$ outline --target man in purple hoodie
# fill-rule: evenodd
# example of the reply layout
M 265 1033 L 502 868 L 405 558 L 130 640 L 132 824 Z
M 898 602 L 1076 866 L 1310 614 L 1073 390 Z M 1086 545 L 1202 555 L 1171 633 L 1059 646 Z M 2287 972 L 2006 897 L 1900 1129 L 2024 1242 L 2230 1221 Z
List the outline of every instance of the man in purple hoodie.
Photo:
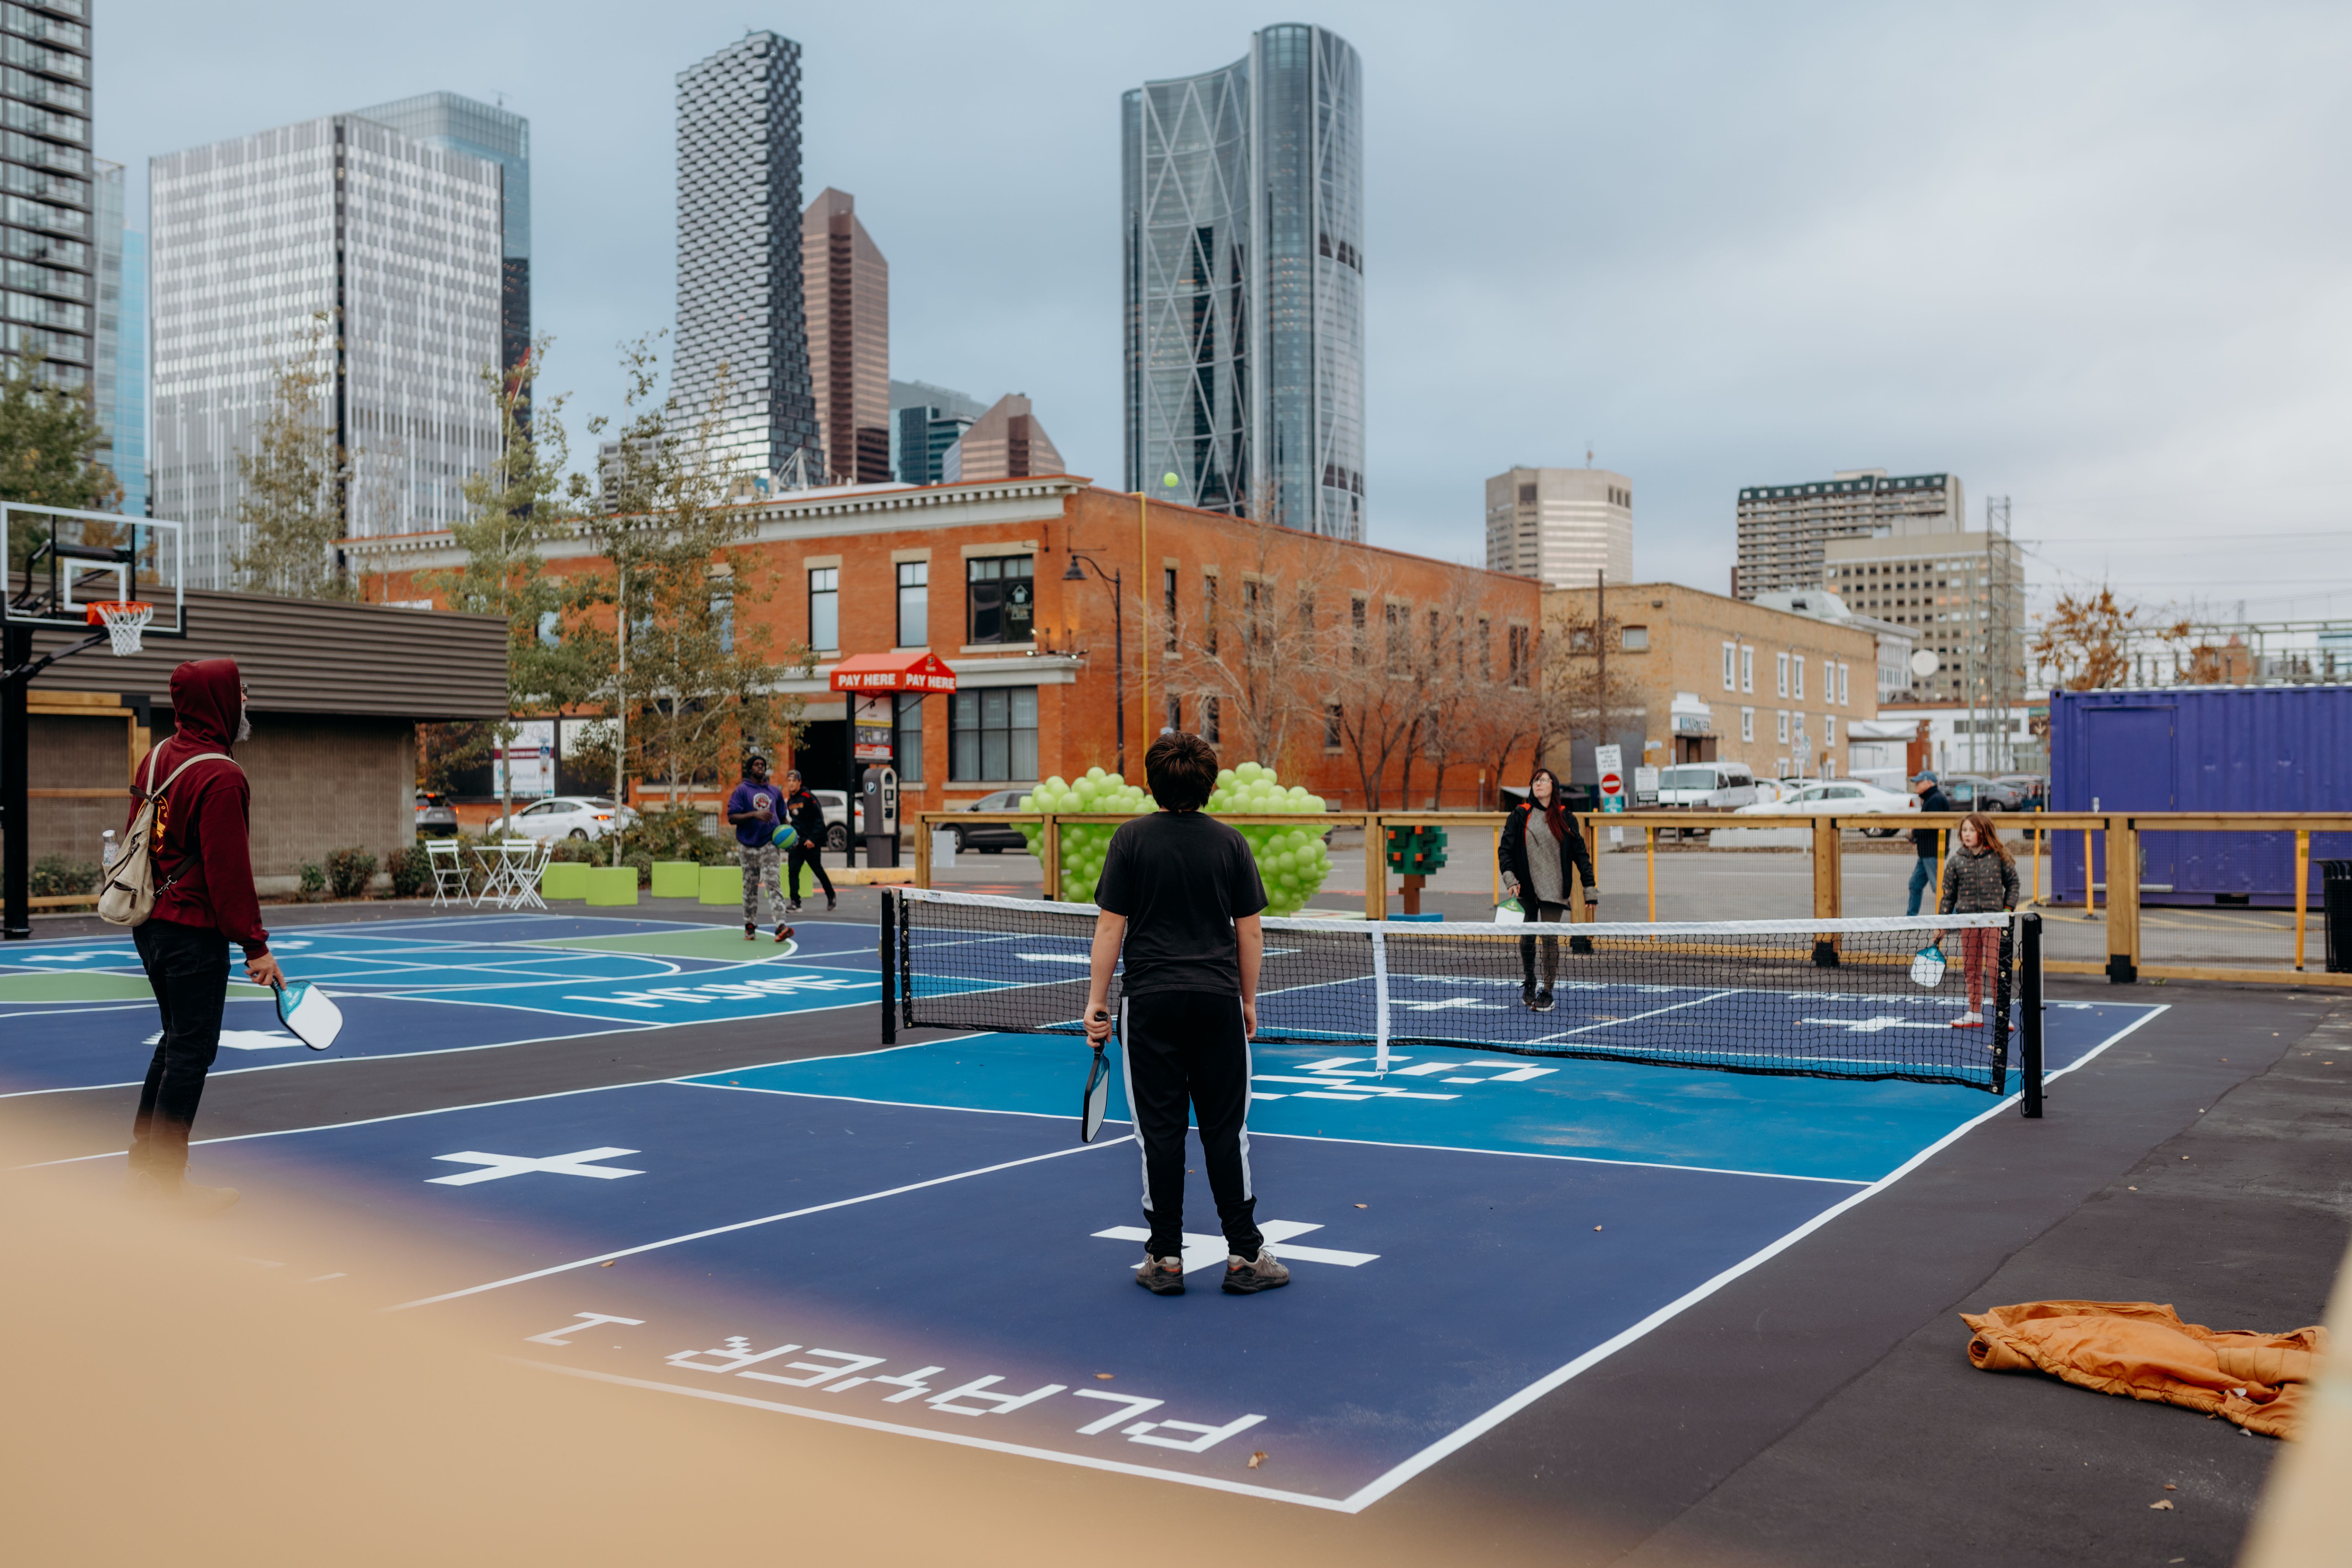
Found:
M 249 737 L 244 682 L 233 659 L 184 662 L 173 671 L 170 685 L 174 730 L 134 775 L 141 787 L 159 787 L 184 763 L 199 757 L 159 799 L 152 837 L 157 900 L 151 918 L 133 929 L 134 941 L 158 1004 L 163 1030 L 142 1087 L 128 1161 L 134 1192 L 203 1211 L 218 1211 L 236 1202 L 236 1189 L 198 1186 L 185 1180 L 191 1127 L 218 1047 L 229 974 L 228 942 L 243 948 L 248 978 L 257 985 L 281 986 L 285 978 L 268 951 L 249 863 L 249 782 L 230 755 L 235 742 Z

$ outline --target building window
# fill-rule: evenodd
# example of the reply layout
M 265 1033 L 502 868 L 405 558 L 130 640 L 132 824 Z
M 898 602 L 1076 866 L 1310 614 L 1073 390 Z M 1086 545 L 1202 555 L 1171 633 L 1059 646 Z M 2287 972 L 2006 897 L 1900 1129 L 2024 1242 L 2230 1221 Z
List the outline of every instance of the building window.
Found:
M 1621 647 L 1624 652 L 1645 651 L 1650 647 L 1649 629 L 1644 626 L 1628 626 L 1621 628 Z
M 838 568 L 820 568 L 808 571 L 809 646 L 815 650 L 836 650 L 840 647 L 838 611 Z
M 1754 648 L 1743 646 L 1739 651 L 1740 669 L 1739 689 L 1742 693 L 1752 693 L 1754 689 Z
M 1178 651 L 1177 618 L 1178 615 L 1178 571 L 1172 567 L 1164 569 L 1163 596 L 1166 625 L 1165 651 L 1172 655 Z
M 1823 737 L 1825 746 L 1834 746 L 1836 742 L 1836 718 L 1833 714 L 1824 716 Z
M 951 697 L 950 780 L 958 782 L 1034 780 L 1037 775 L 1037 688 L 1031 686 L 961 690 Z
M 731 654 L 735 648 L 734 626 L 734 597 L 731 581 L 722 580 L 712 584 L 709 608 L 713 629 L 722 652 Z
M 894 749 L 896 753 L 896 764 L 901 783 L 919 784 L 923 781 L 922 724 L 925 699 L 919 694 L 900 694 L 896 697 Z
M 1326 752 L 1338 752 L 1343 750 L 1343 710 L 1340 705 L 1334 703 L 1326 705 L 1324 745 Z
M 1791 661 L 1793 669 L 1793 686 L 1791 694 L 1794 699 L 1801 700 L 1805 698 L 1805 659 L 1803 656 L 1794 656 Z
M 967 562 L 969 619 L 967 641 L 971 644 L 1023 644 L 1034 640 L 1034 559 L 1023 556 L 972 559 Z
M 1776 656 L 1777 676 L 1777 695 L 1785 699 L 1790 695 L 1790 657 L 1784 652 Z
M 1384 605 L 1386 670 L 1391 674 L 1401 676 L 1407 673 L 1409 667 L 1409 612 L 1406 606 L 1393 603 Z
M 1738 647 L 1736 643 L 1727 641 L 1721 645 L 1722 663 L 1721 675 L 1723 690 L 1733 691 L 1738 689 L 1737 664 Z
M 1785 709 L 1777 711 L 1777 742 L 1781 744 L 1786 744 L 1790 739 L 1790 714 Z
M 1528 685 L 1531 672 L 1531 627 L 1513 626 L 1507 628 L 1509 685 L 1515 688 L 1523 688 Z
M 1203 615 L 1202 638 L 1205 653 L 1211 657 L 1216 656 L 1218 649 L 1218 577 L 1213 574 L 1204 574 L 1202 584 Z
M 1213 745 L 1220 742 L 1220 726 L 1219 700 L 1213 696 L 1202 698 L 1200 706 L 1202 740 Z
M 1836 680 L 1837 686 L 1836 701 L 1839 706 L 1850 705 L 1849 684 L 1849 666 L 1842 661 L 1837 667 Z
M 1751 707 L 1743 707 L 1740 710 L 1740 738 L 1743 742 L 1753 742 L 1755 736 L 1755 710 Z
M 1488 617 L 1480 616 L 1477 621 L 1477 640 L 1480 652 L 1481 681 L 1490 682 L 1492 678 L 1491 666 L 1491 625 Z
M 1365 599 L 1360 596 L 1351 597 L 1350 612 L 1352 644 L 1351 655 L 1353 663 L 1360 667 L 1365 664 L 1367 658 L 1367 605 Z
M 1181 732 L 1181 698 L 1171 694 L 1166 699 L 1165 731 L 1171 732 Z
M 904 648 L 928 646 L 928 562 L 903 562 L 897 564 L 897 646 Z

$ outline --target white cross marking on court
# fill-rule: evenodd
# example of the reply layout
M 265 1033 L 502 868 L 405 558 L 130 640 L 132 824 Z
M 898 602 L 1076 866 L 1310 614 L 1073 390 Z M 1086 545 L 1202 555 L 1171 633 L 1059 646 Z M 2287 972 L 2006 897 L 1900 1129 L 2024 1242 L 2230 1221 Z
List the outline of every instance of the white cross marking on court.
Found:
M 1800 1019 L 1798 1024 L 1844 1028 L 1853 1034 L 1866 1034 L 1898 1028 L 1946 1031 L 1950 1027 L 1948 1023 L 1918 1022 L 1892 1016 L 1879 1016 L 1861 1020 L 1807 1018 Z
M 1282 1244 L 1277 1255 L 1283 1261 L 1304 1261 L 1353 1268 L 1376 1260 L 1380 1255 L 1317 1247 L 1295 1247 L 1287 1245 L 1289 1238 L 1325 1227 L 1320 1225 L 1280 1220 L 1262 1221 L 1258 1227 L 1268 1244 Z M 1231 1255 L 1223 1236 L 1183 1233 L 1182 1267 L 1187 1273 L 1222 1263 Z M 1116 1226 L 1093 1233 L 1096 1237 L 1142 1243 L 1150 1240 L 1150 1231 L 1138 1226 Z
M 541 1173 L 613 1180 L 645 1173 L 641 1171 L 592 1164 L 588 1162 L 640 1152 L 636 1150 L 615 1147 L 601 1147 L 541 1158 L 508 1155 L 469 1151 L 435 1156 L 436 1161 L 473 1164 L 487 1168 L 451 1175 L 425 1179 L 432 1184 L 467 1185 L 528 1173 Z

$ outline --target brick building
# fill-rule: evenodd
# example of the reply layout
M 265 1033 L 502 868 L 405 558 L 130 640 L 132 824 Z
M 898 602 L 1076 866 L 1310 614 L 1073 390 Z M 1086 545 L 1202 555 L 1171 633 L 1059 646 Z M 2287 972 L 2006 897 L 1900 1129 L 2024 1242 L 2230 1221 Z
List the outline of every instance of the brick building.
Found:
M 1491 797 L 1495 773 L 1528 768 L 1534 727 L 1512 728 L 1536 700 L 1529 640 L 1540 609 L 1536 582 L 1407 554 L 1098 489 L 1082 478 L 1051 476 L 927 486 L 847 486 L 744 503 L 751 537 L 729 552 L 734 573 L 767 593 L 739 595 L 737 616 L 764 621 L 777 651 L 805 643 L 816 656 L 811 675 L 781 685 L 805 697 L 807 727 L 794 755 L 813 786 L 847 784 L 845 700 L 827 685 L 840 658 L 926 649 L 948 663 L 959 679 L 955 695 L 896 699 L 895 747 L 907 812 L 959 806 L 992 792 L 1101 766 L 1139 775 L 1145 745 L 1165 725 L 1202 732 L 1230 760 L 1259 759 L 1338 804 L 1473 805 Z M 456 563 L 447 534 L 368 541 L 360 562 L 370 600 L 425 597 L 424 575 Z M 585 543 L 547 551 L 558 573 L 593 566 Z
M 1573 771 L 1569 773 L 1556 746 L 1551 761 L 1576 783 L 1593 782 L 1591 750 L 1600 724 L 1599 670 L 1606 669 L 1606 732 L 1622 750 L 1626 767 L 1705 761 L 1745 763 L 1759 777 L 1836 773 L 1848 721 L 1877 718 L 1876 638 L 1867 628 L 1828 622 L 1673 584 L 1608 586 L 1604 616 L 1598 616 L 1592 588 L 1545 592 L 1546 686 L 1568 706 Z

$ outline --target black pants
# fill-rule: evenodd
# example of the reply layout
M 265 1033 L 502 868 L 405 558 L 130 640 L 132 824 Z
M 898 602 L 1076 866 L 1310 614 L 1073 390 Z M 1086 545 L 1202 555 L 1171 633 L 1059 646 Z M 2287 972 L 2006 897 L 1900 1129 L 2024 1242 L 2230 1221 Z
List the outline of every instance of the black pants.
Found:
M 148 1068 L 134 1122 L 130 1161 L 133 1169 L 143 1166 L 169 1178 L 180 1174 L 187 1165 L 189 1135 L 209 1070 L 217 1054 L 229 973 L 229 941 L 218 931 L 152 918 L 134 929 L 134 941 L 156 999 L 162 1024 L 161 1037 Z
M 835 894 L 821 859 L 821 843 L 803 837 L 794 843 L 789 853 L 789 868 L 786 886 L 790 900 L 796 903 L 801 900 L 801 869 L 804 864 L 814 870 L 817 884 L 822 887 L 828 900 L 835 900 Z
M 1246 1121 L 1252 1059 L 1237 994 L 1169 991 L 1129 997 L 1123 1001 L 1121 1028 L 1126 1088 L 1141 1150 L 1150 1257 L 1181 1256 L 1188 1100 L 1199 1128 L 1204 1165 L 1230 1254 L 1255 1258 L 1264 1239 L 1254 1222 L 1255 1196 L 1250 1176 Z
M 1538 900 L 1530 896 L 1525 903 L 1527 923 L 1556 923 L 1567 921 L 1570 917 L 1569 905 Z M 1559 938 L 1551 936 L 1540 938 L 1543 953 L 1542 986 L 1548 989 L 1555 983 L 1559 962 Z M 1537 984 L 1535 960 L 1538 939 L 1530 933 L 1521 936 L 1519 942 L 1524 984 Z M 1589 940 L 1571 937 L 1571 951 L 1579 953 L 1591 952 Z

